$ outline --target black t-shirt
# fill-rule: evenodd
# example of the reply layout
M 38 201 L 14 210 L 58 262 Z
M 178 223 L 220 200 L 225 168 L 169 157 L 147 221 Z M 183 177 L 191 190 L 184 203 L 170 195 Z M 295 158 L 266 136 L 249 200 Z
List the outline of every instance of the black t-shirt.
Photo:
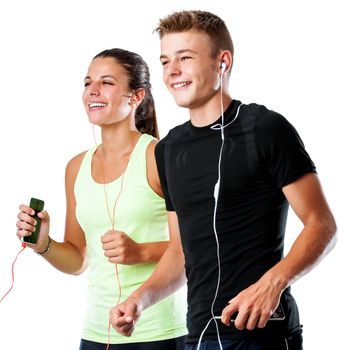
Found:
M 213 313 L 219 316 L 229 300 L 256 281 L 283 257 L 285 227 L 289 205 L 282 191 L 282 187 L 291 183 L 308 172 L 316 172 L 315 166 L 308 155 L 296 130 L 285 118 L 260 104 L 241 105 L 237 119 L 224 129 L 225 137 L 221 167 L 221 181 L 216 219 L 221 261 L 221 282 Z M 188 281 L 188 307 L 187 324 L 189 332 L 188 342 L 197 341 L 205 326 L 211 317 L 210 310 L 217 284 L 218 272 L 217 247 L 213 228 L 214 198 L 214 187 L 218 177 L 218 164 L 220 149 L 222 142 L 220 130 L 212 130 L 212 126 L 221 122 L 221 117 L 214 123 L 204 127 L 195 127 L 189 121 L 173 129 L 156 145 L 156 160 L 168 211 L 176 211 L 178 217 L 185 260 L 186 273 Z M 286 314 L 286 321 L 270 321 L 264 330 L 248 331 L 239 331 L 233 327 L 227 327 L 218 322 L 222 339 L 230 339 L 277 331 L 287 333 L 299 325 L 299 318 L 296 304 L 288 288 L 282 295 L 281 302 Z M 233 100 L 224 114 L 225 125 L 231 122 L 235 117 L 240 101 Z M 217 338 L 215 325 L 212 321 L 203 338 L 208 340 Z

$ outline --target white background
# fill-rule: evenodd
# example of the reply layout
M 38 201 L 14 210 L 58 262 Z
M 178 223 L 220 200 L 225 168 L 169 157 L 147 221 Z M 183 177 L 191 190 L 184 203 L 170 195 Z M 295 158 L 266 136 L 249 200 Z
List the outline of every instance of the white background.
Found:
M 187 112 L 177 107 L 162 84 L 158 37 L 152 32 L 159 18 L 175 10 L 190 9 L 210 10 L 222 17 L 230 29 L 235 46 L 235 60 L 231 81 L 231 95 L 246 103 L 253 102 L 260 103 L 286 116 L 299 132 L 317 167 L 326 195 L 339 225 L 339 242 L 334 251 L 311 273 L 294 284 L 293 291 L 299 305 L 304 328 L 305 350 L 348 349 L 349 312 L 347 284 L 349 261 L 349 190 L 348 186 L 350 137 L 348 129 L 349 109 L 349 13 L 345 6 L 346 1 L 227 1 L 192 0 L 162 1 L 62 1 L 1 1 L 0 10 L 0 143 L 1 153 L 0 194 L 1 198 L 0 297 L 9 288 L 11 280 L 11 264 L 21 245 L 14 234 L 18 204 L 25 202 L 32 196 L 44 199 L 52 220 L 51 236 L 62 241 L 65 213 L 64 172 L 66 164 L 71 157 L 93 145 L 92 132 L 81 102 L 83 81 L 89 62 L 94 55 L 106 48 L 119 47 L 139 52 L 150 65 L 161 135 L 165 136 L 170 128 L 188 119 Z M 0 349 L 78 349 L 84 304 L 86 276 L 68 276 L 57 271 L 28 249 L 23 252 L 16 265 L 16 282 L 13 291 L 0 306 Z M 291 211 L 286 236 L 286 251 L 300 230 L 300 223 Z

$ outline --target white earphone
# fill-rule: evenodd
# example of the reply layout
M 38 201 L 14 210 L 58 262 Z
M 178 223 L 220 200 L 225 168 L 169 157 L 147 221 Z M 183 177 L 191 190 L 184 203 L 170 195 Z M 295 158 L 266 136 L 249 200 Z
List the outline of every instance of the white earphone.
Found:
M 221 74 L 223 74 L 225 72 L 226 68 L 226 63 L 222 61 L 220 64 Z
M 219 349 L 223 350 L 219 329 L 218 321 L 216 321 L 222 317 L 214 314 L 214 308 L 219 292 L 220 285 L 221 281 L 221 267 L 220 244 L 218 235 L 216 221 L 217 223 L 217 211 L 219 199 L 219 195 L 221 182 L 221 171 L 222 155 L 224 147 L 225 138 L 224 129 L 233 123 L 237 118 L 239 114 L 240 108 L 242 104 L 238 106 L 235 117 L 229 123 L 225 124 L 224 121 L 223 88 L 223 75 L 226 69 L 226 63 L 221 60 L 220 67 L 220 80 L 221 84 L 220 93 L 221 117 L 221 124 L 219 123 L 212 126 L 211 127 L 212 130 L 219 130 L 221 134 L 222 143 L 220 149 L 218 163 L 217 167 L 218 171 L 218 177 L 214 187 L 213 195 L 214 199 L 213 226 L 214 235 L 216 243 L 217 264 L 218 268 L 218 276 L 217 283 L 213 300 L 210 308 L 211 312 L 211 317 L 202 331 L 199 338 L 196 350 L 200 350 L 202 339 L 207 329 L 212 321 L 214 321 L 215 326 L 217 334 Z

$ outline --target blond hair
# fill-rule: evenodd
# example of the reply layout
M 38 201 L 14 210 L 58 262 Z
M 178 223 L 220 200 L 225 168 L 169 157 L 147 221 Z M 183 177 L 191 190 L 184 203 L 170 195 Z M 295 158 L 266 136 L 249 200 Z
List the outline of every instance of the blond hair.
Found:
M 159 23 L 155 30 L 161 39 L 166 34 L 194 30 L 205 33 L 210 37 L 212 44 L 212 53 L 213 57 L 217 56 L 222 50 L 229 50 L 233 56 L 234 49 L 232 39 L 224 21 L 219 17 L 209 12 L 203 11 L 198 11 L 185 11 L 175 12 L 159 20 Z

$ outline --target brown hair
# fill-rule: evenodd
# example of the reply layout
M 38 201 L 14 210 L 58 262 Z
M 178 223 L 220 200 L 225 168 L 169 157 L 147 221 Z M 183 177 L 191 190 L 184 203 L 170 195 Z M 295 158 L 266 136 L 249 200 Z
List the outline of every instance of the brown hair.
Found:
M 229 50 L 233 56 L 234 50 L 232 39 L 224 21 L 219 17 L 209 12 L 203 11 L 181 11 L 179 12 L 175 12 L 159 20 L 158 26 L 155 30 L 161 39 L 166 34 L 170 33 L 183 32 L 191 30 L 194 30 L 205 33 L 210 37 L 212 44 L 212 53 L 214 57 L 218 55 L 221 50 Z
M 145 96 L 143 100 L 136 110 L 135 119 L 136 128 L 142 133 L 147 133 L 159 139 L 159 133 L 157 123 L 154 101 L 151 91 L 150 75 L 148 66 L 141 56 L 133 52 L 132 52 L 118 48 L 105 50 L 96 55 L 93 59 L 100 57 L 111 57 L 126 70 L 128 77 L 129 90 L 135 91 L 141 88 L 145 90 Z

